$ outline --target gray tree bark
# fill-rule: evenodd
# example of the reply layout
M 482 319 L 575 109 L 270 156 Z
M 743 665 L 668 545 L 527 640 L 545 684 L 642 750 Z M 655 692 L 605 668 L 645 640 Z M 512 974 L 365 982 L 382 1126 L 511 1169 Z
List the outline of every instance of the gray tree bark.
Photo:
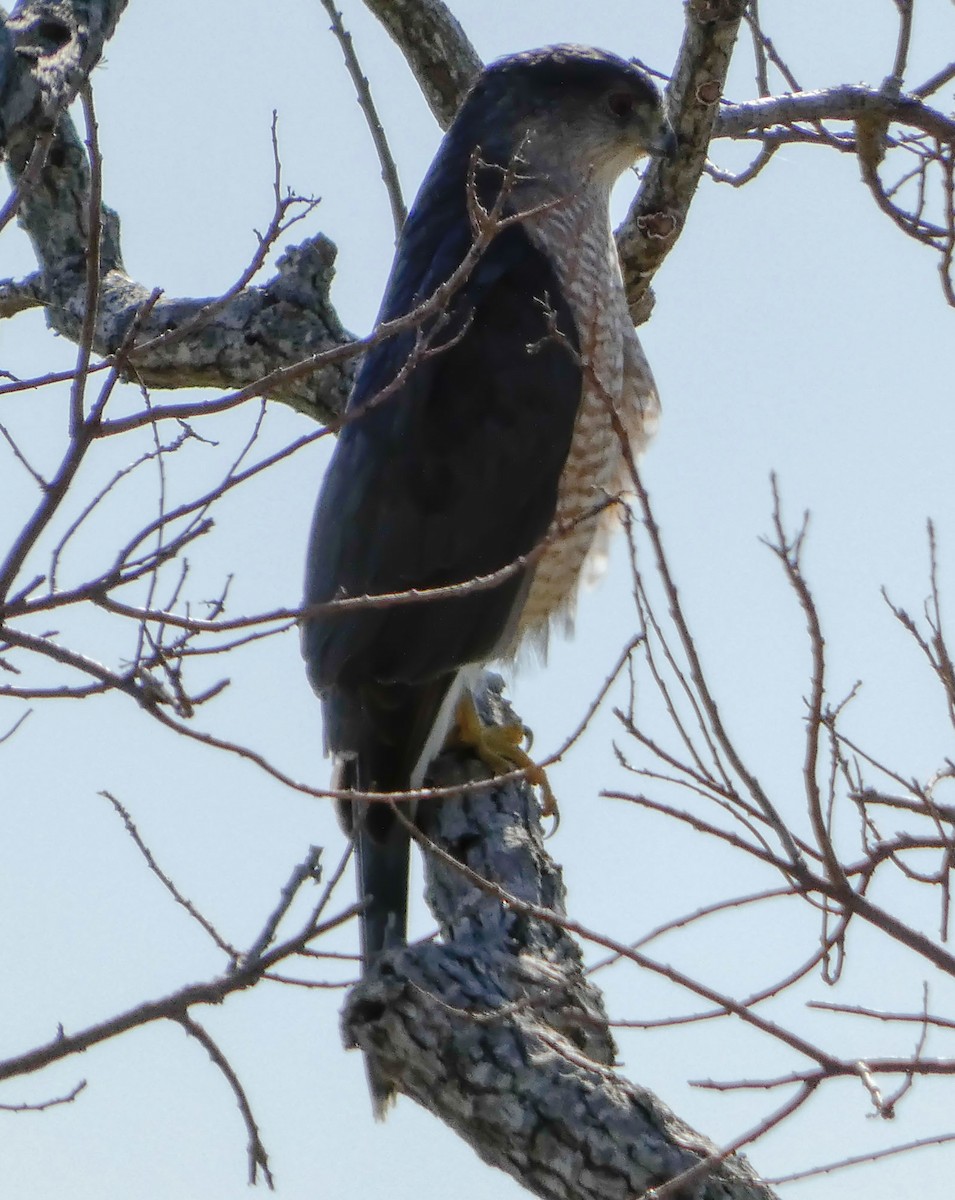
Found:
M 687 1200 L 770 1200 L 775 1194 L 739 1155 L 720 1161 L 718 1148 L 684 1123 L 652 1093 L 614 1071 L 616 1052 L 600 993 L 583 974 L 580 947 L 561 924 L 566 902 L 560 870 L 545 851 L 537 805 L 529 788 L 512 783 L 433 803 L 417 819 L 430 844 L 424 851 L 427 902 L 439 925 L 440 941 L 423 942 L 386 954 L 351 992 L 342 1015 L 345 1041 L 372 1056 L 385 1079 L 452 1127 L 487 1162 L 506 1171 L 530 1191 L 549 1200 L 617 1200 L 659 1189 L 686 1171 L 695 1173 L 670 1194 Z M 431 768 L 436 786 L 456 787 L 487 775 L 482 764 L 448 754 Z M 487 721 L 507 719 L 493 677 L 483 716 Z
M 102 231 L 97 267 L 101 284 L 91 347 L 103 357 L 118 354 L 136 320 L 140 327 L 131 361 L 141 382 L 150 388 L 253 388 L 324 422 L 342 412 L 353 372 L 353 357 L 326 368 L 271 382 L 272 374 L 352 342 L 329 299 L 336 253 L 333 243 L 321 234 L 284 253 L 275 276 L 263 286 L 245 287 L 222 303 L 216 298 L 165 298 L 127 275 L 122 262 L 119 215 L 103 205 L 98 215 Z M 0 318 L 28 306 L 43 305 L 50 327 L 74 341 L 80 339 L 86 307 L 91 201 L 90 159 L 65 108 L 74 99 L 97 64 L 125 6 L 125 0 L 24 0 L 8 18 L 0 9 L 0 146 L 19 197 L 19 219 L 35 250 L 39 271 L 28 279 L 0 284 Z M 39 165 L 33 155 L 39 138 L 43 154 Z

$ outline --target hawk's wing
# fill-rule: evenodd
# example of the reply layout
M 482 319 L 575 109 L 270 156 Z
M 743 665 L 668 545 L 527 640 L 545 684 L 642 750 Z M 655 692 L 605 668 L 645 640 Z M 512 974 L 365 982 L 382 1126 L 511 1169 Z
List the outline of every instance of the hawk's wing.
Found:
M 316 512 L 308 557 L 306 602 L 457 584 L 497 570 L 530 551 L 544 535 L 553 516 L 558 482 L 569 447 L 582 388 L 574 324 L 549 263 L 517 225 L 498 235 L 452 303 L 445 323 L 433 333 L 434 343 L 393 392 L 374 404 L 375 397 L 392 383 L 414 349 L 414 332 L 372 348 L 362 365 L 348 411 L 358 416 L 341 431 Z M 324 614 L 307 623 L 303 641 L 312 679 L 318 690 L 370 682 L 419 683 L 493 655 L 506 635 L 526 585 L 523 570 L 496 587 L 436 601 Z M 465 256 L 469 243 L 456 223 L 454 235 L 411 220 L 382 315 L 385 320 L 412 306 L 412 297 L 426 298 Z M 424 267 L 414 287 L 406 264 L 409 257 Z M 338 750 L 336 734 L 330 730 L 329 749 Z

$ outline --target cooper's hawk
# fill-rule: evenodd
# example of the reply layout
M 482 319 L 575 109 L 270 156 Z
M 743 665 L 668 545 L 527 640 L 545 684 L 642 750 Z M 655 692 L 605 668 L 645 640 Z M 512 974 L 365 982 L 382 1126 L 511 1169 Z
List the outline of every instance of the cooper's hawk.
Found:
M 378 322 L 408 316 L 452 279 L 451 295 L 365 354 L 317 506 L 308 557 L 305 603 L 448 587 L 493 574 L 545 546 L 531 561 L 489 585 L 413 602 L 325 610 L 304 623 L 303 644 L 311 681 L 323 701 L 326 751 L 335 757 L 337 786 L 372 794 L 418 788 L 448 732 L 459 700 L 480 664 L 511 654 L 528 638 L 543 640 L 552 621 L 569 618 L 586 564 L 602 553 L 609 513 L 600 501 L 619 492 L 625 475 L 621 431 L 640 449 L 659 414 L 655 390 L 629 315 L 609 221 L 609 194 L 616 179 L 642 154 L 662 152 L 672 139 L 657 90 L 640 69 L 610 54 L 582 47 L 560 46 L 503 58 L 480 74 L 443 141 L 402 233 Z M 409 838 L 390 805 L 355 801 L 341 806 L 357 847 L 365 962 L 405 938 Z M 371 1075 L 378 1111 L 388 1093 Z M 485 247 L 480 242 L 490 220 L 497 231 Z

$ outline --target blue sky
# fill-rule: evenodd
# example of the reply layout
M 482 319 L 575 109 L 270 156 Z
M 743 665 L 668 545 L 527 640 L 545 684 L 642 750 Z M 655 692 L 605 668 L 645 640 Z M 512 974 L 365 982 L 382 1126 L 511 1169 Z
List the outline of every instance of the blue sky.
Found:
M 804 827 L 800 772 L 808 658 L 803 619 L 761 537 L 770 532 L 770 473 L 776 471 L 788 515 L 812 512 L 805 566 L 824 620 L 834 698 L 864 679 L 847 728 L 906 775 L 925 776 L 951 751 L 951 732 L 925 667 L 886 608 L 879 587 L 915 611 L 928 590 L 927 517 L 937 521 L 944 584 L 955 595 L 951 468 L 955 436 L 950 322 L 931 253 L 906 240 L 872 205 L 850 156 L 792 147 L 741 192 L 703 182 L 685 233 L 656 280 L 656 313 L 641 333 L 662 393 L 664 421 L 643 469 L 687 609 L 730 729 L 790 820 Z M 252 940 L 292 867 L 315 842 L 336 862 L 343 842 L 328 804 L 288 792 L 249 767 L 166 734 L 124 699 L 41 705 L 0 752 L 0 925 L 6 963 L 0 1005 L 3 1051 L 14 1052 L 211 973 L 222 965 L 199 931 L 162 893 L 99 792 L 109 790 L 129 808 L 158 859 L 187 895 L 241 945 Z M 124 258 L 131 275 L 172 295 L 217 295 L 246 263 L 271 210 L 270 112 L 277 109 L 285 183 L 322 201 L 294 237 L 323 230 L 340 248 L 333 296 L 348 327 L 369 330 L 391 260 L 392 224 L 373 149 L 318 1 L 167 3 L 132 5 L 93 80 L 103 150 L 105 199 L 122 213 Z M 10 1197 L 244 1197 L 244 1131 L 224 1082 L 178 1028 L 145 1029 L 3 1091 L 0 1102 L 40 1099 L 90 1081 L 74 1106 L 4 1118 L 0 1171 Z M 372 1125 L 359 1058 L 341 1049 L 336 1020 L 342 994 L 269 988 L 198 1016 L 232 1057 L 254 1104 L 283 1197 L 363 1196 L 387 1185 L 428 1200 L 458 1186 L 473 1198 L 517 1196 L 518 1188 L 405 1100 L 383 1126 Z M 743 861 L 630 806 L 600 798 L 601 789 L 635 786 L 613 761 L 618 728 L 606 711 L 552 776 L 564 817 L 550 850 L 564 865 L 572 915 L 625 941 L 710 901 L 772 882 Z M 205 599 L 232 573 L 232 613 L 298 603 L 306 529 L 328 449 L 316 445 L 223 503 L 214 532 L 191 555 L 190 596 Z M 725 1022 L 620 1036 L 624 1068 L 714 1140 L 731 1139 L 758 1120 L 766 1098 L 701 1092 L 687 1080 L 772 1075 L 795 1062 L 768 1041 Z M 305 682 L 294 634 L 237 655 L 227 693 L 197 716 L 200 726 L 254 746 L 298 779 L 325 784 L 318 707 Z M 668 69 L 680 44 L 681 6 L 606 0 L 601 6 L 527 0 L 506 13 L 472 0 L 452 5 L 484 58 L 557 40 L 599 44 Z M 606 581 L 583 599 L 575 638 L 511 682 L 516 705 L 547 753 L 574 727 L 634 626 L 626 557 L 618 545 Z M 953 1128 L 940 1083 L 920 1083 L 890 1126 L 873 1120 L 861 1085 L 831 1083 L 798 1118 L 750 1151 L 756 1168 L 769 1175 Z M 882 79 L 895 54 L 894 5 L 861 0 L 762 3 L 764 21 L 806 87 Z M 908 1053 L 912 1036 L 805 1012 L 809 998 L 917 1009 L 924 968 L 858 928 L 839 990 L 811 979 L 772 1011 L 843 1054 Z M 814 921 L 766 906 L 665 941 L 659 955 L 742 995 L 813 951 Z M 398 52 L 355 0 L 343 12 L 384 117 L 409 199 L 440 136 Z M 793 1187 L 793 1197 L 883 1200 L 916 1189 L 928 1200 L 950 1195 L 954 1149 Z M 66 398 L 46 392 L 0 402 L 0 417 L 47 471 L 60 454 Z M 25 375 L 72 364 L 74 350 L 32 314 L 0 326 L 0 367 Z M 629 967 L 603 979 L 615 1017 L 641 1018 L 694 1009 L 693 1001 Z M 170 464 L 170 489 L 183 497 L 213 475 L 251 430 L 252 408 L 216 424 L 211 445 Z M 153 501 L 153 484 L 109 507 L 63 569 L 78 573 L 107 552 Z M 930 76 L 955 33 L 952 7 L 922 3 L 916 24 L 910 81 Z M 107 621 L 63 616 L 65 634 L 110 662 L 122 656 Z M 0 531 L 6 537 L 32 501 L 29 482 L 4 458 Z M 878 898 L 931 931 L 935 909 L 913 889 L 885 884 Z M 276 448 L 307 430 L 305 419 L 277 407 L 269 412 L 260 446 Z M 9 228 L 0 240 L 3 276 L 32 269 L 26 239 Z M 82 487 L 93 488 L 132 451 L 106 449 Z M 727 93 L 749 98 L 753 86 L 742 46 Z M 950 1009 L 955 988 L 933 988 L 932 1007 Z M 0 714 L 1 733 L 22 709 L 10 702 Z M 615 201 L 622 216 L 633 184 L 625 180 Z M 737 163 L 738 151 L 716 146 L 716 159 Z M 418 900 L 414 928 L 429 924 Z M 334 945 L 352 946 L 353 926 Z

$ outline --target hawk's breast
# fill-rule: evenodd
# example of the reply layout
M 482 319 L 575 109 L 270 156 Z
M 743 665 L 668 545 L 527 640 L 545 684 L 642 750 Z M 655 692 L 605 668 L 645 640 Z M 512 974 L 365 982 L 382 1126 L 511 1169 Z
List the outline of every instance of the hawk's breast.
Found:
M 608 498 L 619 495 L 626 478 L 626 463 L 612 414 L 637 452 L 651 435 L 659 409 L 653 381 L 630 318 L 617 253 L 608 219 L 608 197 L 594 187 L 586 190 L 525 222 L 530 236 L 551 260 L 565 299 L 574 315 L 579 337 L 582 393 L 570 450 L 559 483 L 556 512 L 550 531 L 551 540 L 538 562 L 519 624 L 519 637 L 546 643 L 548 629 L 555 616 L 571 627 L 580 579 L 600 574 L 608 537 L 615 522 L 614 509 L 603 506 Z

